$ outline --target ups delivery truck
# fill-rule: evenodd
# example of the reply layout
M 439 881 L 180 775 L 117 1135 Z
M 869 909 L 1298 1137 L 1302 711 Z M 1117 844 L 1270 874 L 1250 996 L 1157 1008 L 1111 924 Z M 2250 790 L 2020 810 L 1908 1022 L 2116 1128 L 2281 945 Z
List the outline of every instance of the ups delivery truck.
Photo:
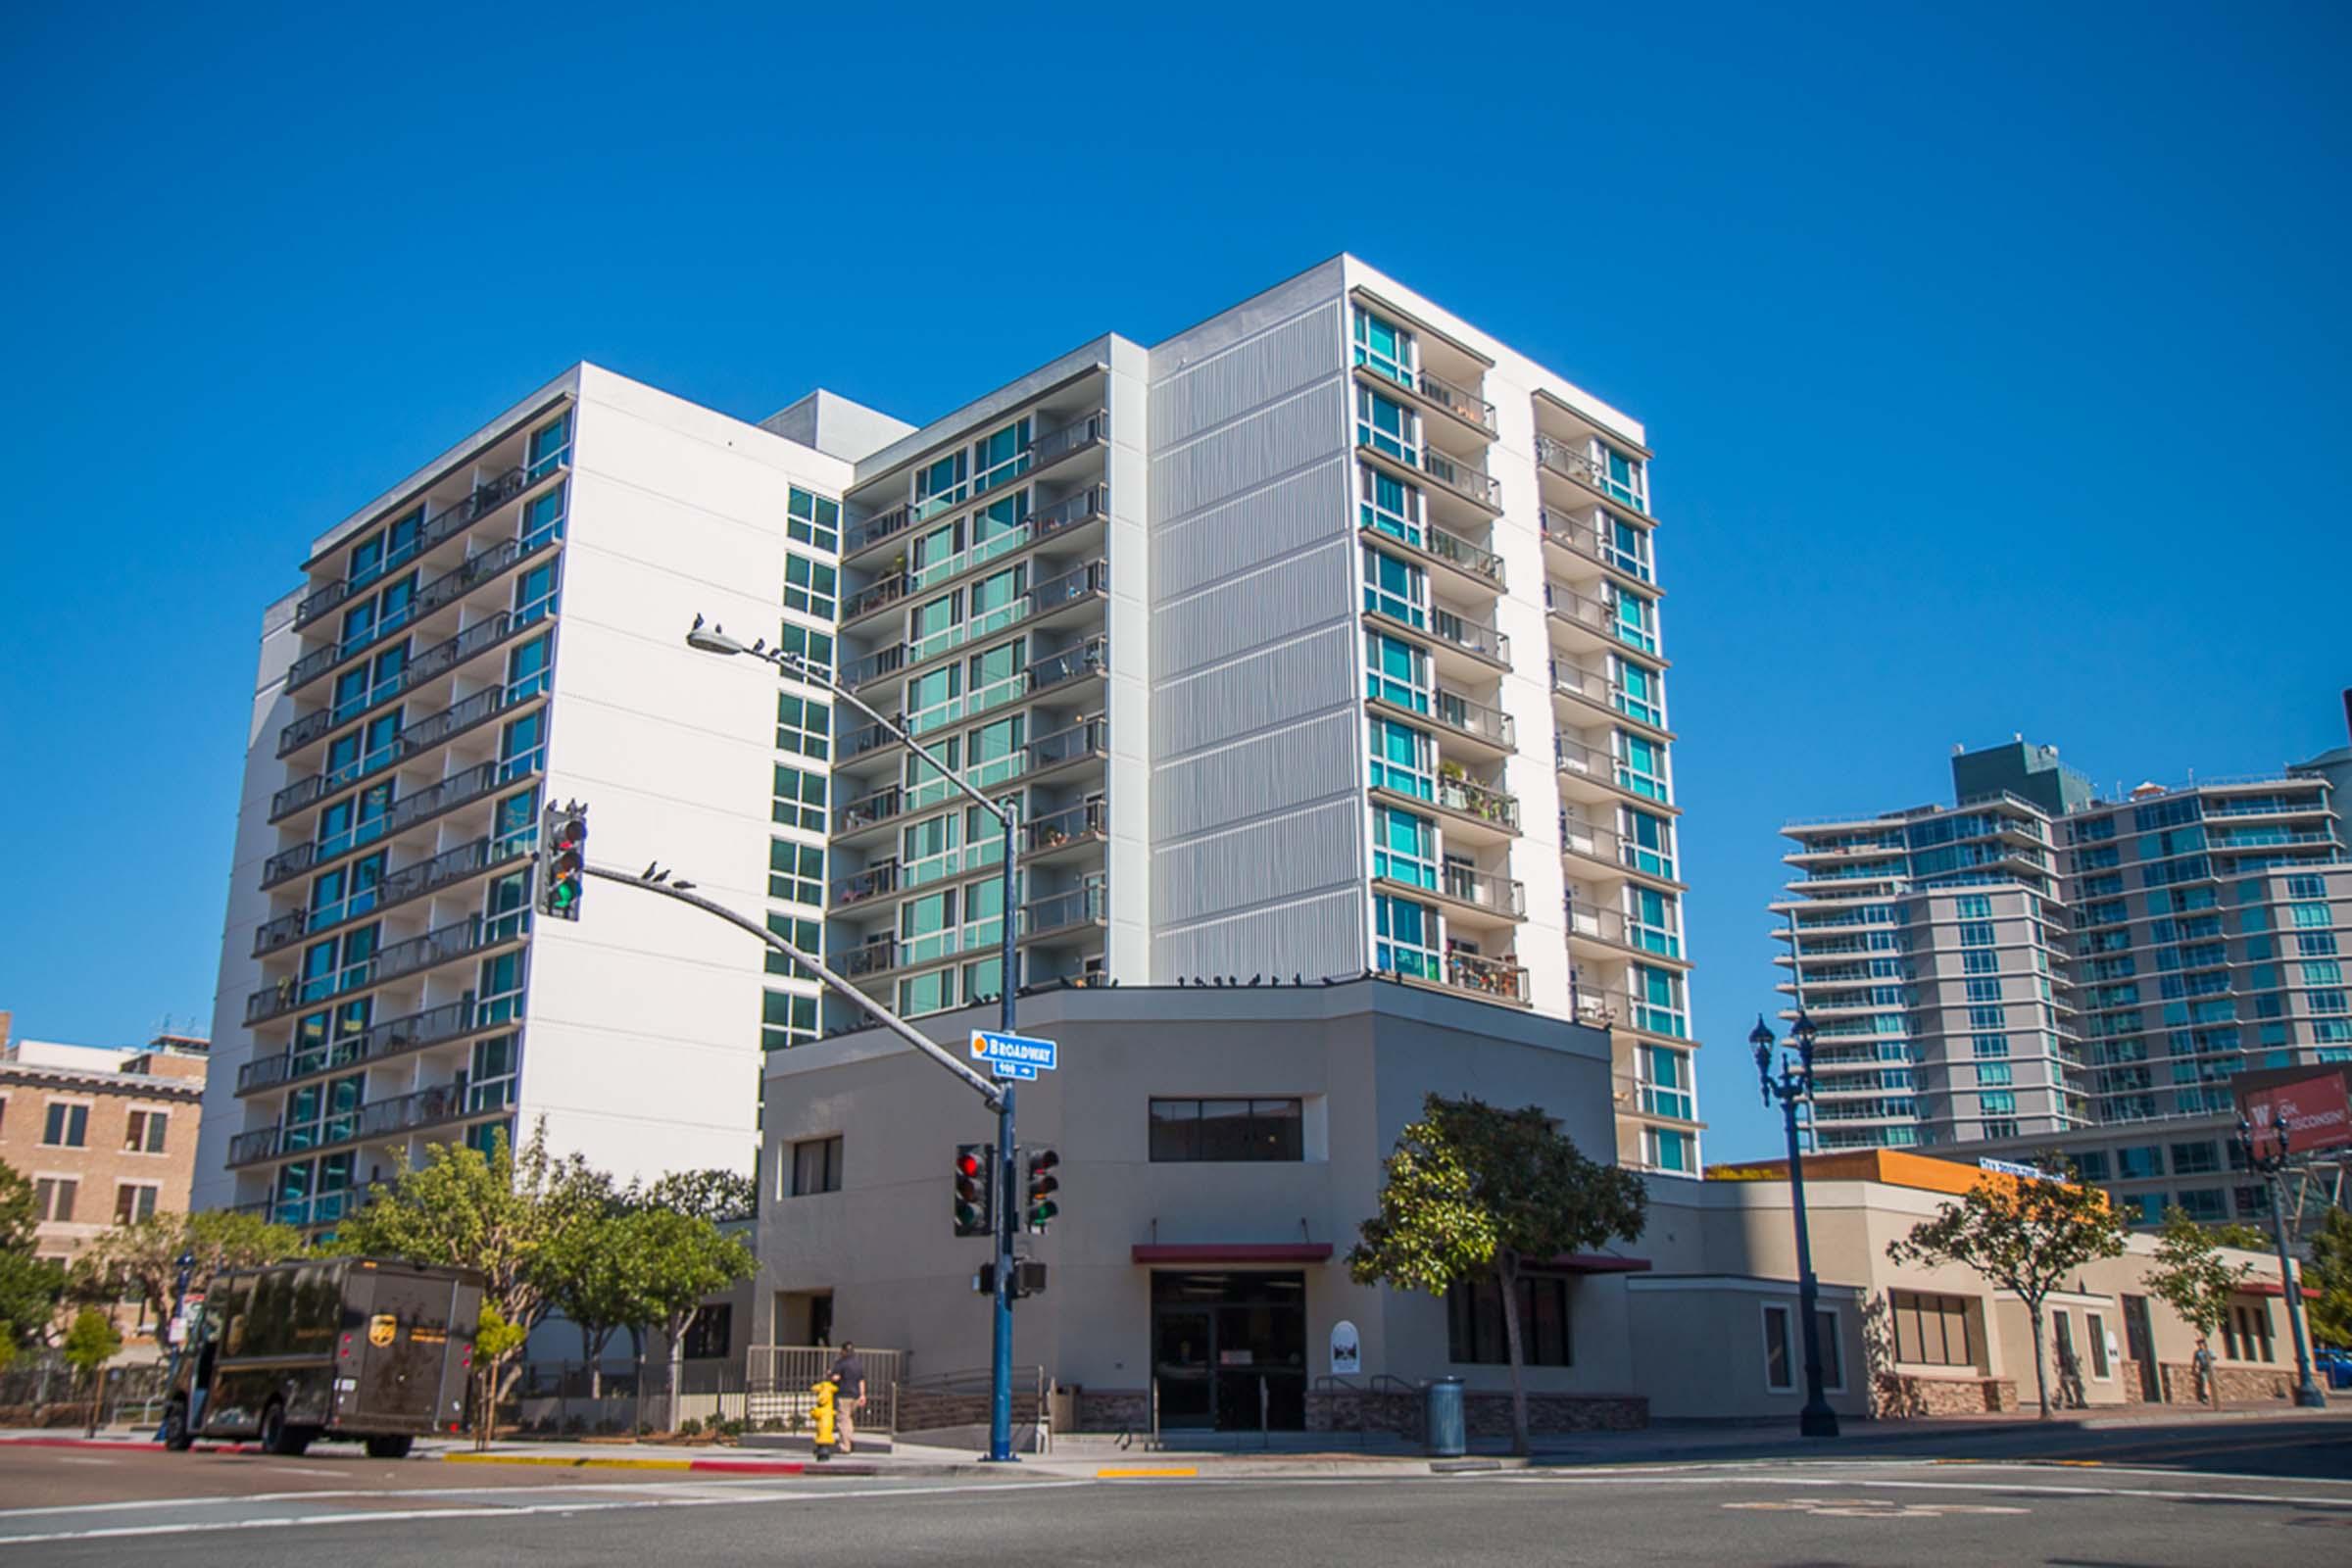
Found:
M 419 1435 L 463 1430 L 484 1282 L 474 1271 L 367 1258 L 329 1258 L 220 1273 L 191 1309 L 164 1418 L 166 1447 L 184 1450 L 196 1437 L 257 1439 L 268 1452 L 297 1456 L 317 1440 L 363 1440 L 370 1457 L 401 1458 Z

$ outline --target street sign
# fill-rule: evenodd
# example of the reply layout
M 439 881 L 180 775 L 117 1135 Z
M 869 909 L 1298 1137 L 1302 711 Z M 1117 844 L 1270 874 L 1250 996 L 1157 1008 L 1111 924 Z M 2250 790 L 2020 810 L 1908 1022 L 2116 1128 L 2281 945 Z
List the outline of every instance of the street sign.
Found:
M 1057 1047 L 1056 1042 L 991 1031 L 973 1031 L 970 1037 L 970 1054 L 974 1058 L 987 1062 L 999 1076 L 1024 1080 L 1034 1079 L 1038 1071 L 1057 1069 Z

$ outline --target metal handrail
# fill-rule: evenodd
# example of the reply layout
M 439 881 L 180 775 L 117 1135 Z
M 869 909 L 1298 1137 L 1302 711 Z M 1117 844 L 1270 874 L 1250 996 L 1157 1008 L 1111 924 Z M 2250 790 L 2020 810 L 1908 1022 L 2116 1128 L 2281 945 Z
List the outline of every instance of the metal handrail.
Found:
M 273 1089 L 309 1075 L 362 1065 L 462 1037 L 476 1029 L 474 994 L 468 990 L 460 1000 L 394 1019 L 385 1020 L 329 1042 L 313 1053 L 297 1053 L 291 1049 L 248 1061 L 239 1067 L 235 1091 L 238 1096 Z M 317 1064 L 306 1068 L 295 1065 L 301 1055 L 317 1055 Z
M 1587 455 L 1554 438 L 1539 434 L 1536 439 L 1537 457 L 1540 466 L 1585 485 L 1616 505 L 1624 507 L 1640 515 L 1647 516 L 1646 498 L 1620 494 L 1602 467 Z
M 257 927 L 253 956 L 261 957 L 308 935 L 319 934 L 360 918 L 375 914 L 476 874 L 531 854 L 538 831 L 535 824 L 518 832 L 497 838 L 487 835 L 385 874 L 376 886 L 374 901 L 363 909 L 335 914 L 332 918 L 317 920 L 318 910 L 296 909 Z
M 1106 917 L 1104 890 L 1099 886 L 1086 886 L 1024 905 L 1021 910 L 1021 935 L 1025 938 L 1100 921 Z
M 492 917 L 476 914 L 383 948 L 346 973 L 331 990 L 315 991 L 292 974 L 248 995 L 244 1019 L 250 1024 L 359 992 L 519 938 L 528 931 L 527 911 Z
M 895 858 L 878 863 L 851 876 L 835 880 L 829 887 L 829 907 L 837 909 L 896 891 L 900 884 L 901 866 Z
M 1435 690 L 1433 705 L 1427 716 L 1459 733 L 1485 740 L 1504 750 L 1516 750 L 1515 722 L 1510 714 L 1494 707 L 1479 703 L 1444 687 Z
M 561 535 L 551 532 L 530 538 L 514 536 L 470 557 L 420 588 L 397 619 L 379 620 L 362 637 L 347 643 L 338 641 L 298 658 L 287 669 L 284 685 L 289 694 L 354 657 L 450 604 L 467 592 L 499 576 L 523 560 L 557 544 Z
M 1461 903 L 1501 911 L 1515 918 L 1523 917 L 1526 911 L 1524 884 L 1499 874 L 1482 872 L 1450 864 L 1443 867 L 1441 890 L 1447 897 Z
M 1494 405 L 1467 389 L 1425 369 L 1414 371 L 1413 388 L 1426 400 L 1438 404 L 1458 416 L 1485 429 L 1491 435 L 1496 433 Z
M 1086 598 L 1108 594 L 1107 561 L 1096 560 L 1034 585 L 1027 590 L 1030 616 L 1040 615 Z
M 1518 798 L 1498 788 L 1482 784 L 1467 778 L 1441 777 L 1438 781 L 1437 804 L 1442 807 L 1486 820 L 1515 832 L 1520 826 Z
M 490 687 L 404 728 L 377 756 L 366 760 L 355 768 L 317 772 L 286 786 L 272 796 L 269 819 L 273 822 L 335 792 L 398 766 L 464 732 L 545 694 L 544 677 L 534 677 L 514 685 Z
M 1037 737 L 1027 743 L 1028 770 L 1042 769 L 1080 756 L 1107 752 L 1106 721 L 1103 715 L 1095 713 L 1059 730 Z
M 546 617 L 544 612 L 521 618 L 503 609 L 416 656 L 379 691 L 372 692 L 362 706 L 340 712 L 329 707 L 296 720 L 281 729 L 276 754 L 281 758 L 322 736 L 340 724 L 364 717 L 368 711 L 503 643 L 511 636 L 540 624 Z
M 853 801 L 845 802 L 835 808 L 833 832 L 841 834 L 857 831 L 894 818 L 904 810 L 904 796 L 901 786 L 894 784 Z
M 1497 506 L 1498 480 L 1469 461 L 1443 453 L 1424 443 L 1419 450 L 1417 466 L 1421 472 L 1440 484 L 1488 508 Z
M 843 623 L 858 619 L 904 598 L 913 587 L 908 572 L 902 570 L 886 575 L 843 601 L 839 617 Z
M 1106 832 L 1104 802 L 1092 800 L 1031 819 L 1024 823 L 1027 850 L 1032 853 L 1058 847 L 1075 839 Z
M 1031 662 L 1028 668 L 1031 691 L 1039 691 L 1071 679 L 1104 670 L 1107 662 L 1107 638 L 1096 635 L 1070 648 Z
M 1043 467 L 1089 446 L 1107 439 L 1108 425 L 1107 411 L 1099 410 L 1035 438 L 1029 448 L 1033 467 Z
M 460 530 L 474 523 L 543 478 L 566 466 L 568 448 L 550 466 L 545 460 L 533 469 L 519 464 L 477 486 L 469 495 L 421 522 L 416 539 L 399 554 L 391 555 L 364 579 L 343 579 L 316 590 L 297 604 L 293 625 L 298 630 L 347 600 L 355 592 L 384 579 L 410 561 L 419 557 Z

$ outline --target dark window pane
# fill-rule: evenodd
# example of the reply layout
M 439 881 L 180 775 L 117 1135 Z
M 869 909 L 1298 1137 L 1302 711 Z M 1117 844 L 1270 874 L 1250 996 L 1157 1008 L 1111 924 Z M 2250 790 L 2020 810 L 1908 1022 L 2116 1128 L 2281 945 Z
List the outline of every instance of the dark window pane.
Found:
M 1843 1385 L 1840 1342 L 1838 1336 L 1838 1319 L 1835 1311 L 1820 1311 L 1817 1317 L 1823 1382 L 1825 1388 L 1838 1388 Z
M 1257 1100 L 1251 1103 L 1252 1134 L 1255 1151 L 1253 1157 L 1263 1160 L 1298 1161 L 1302 1159 L 1301 1102 L 1295 1100 Z
M 1250 1131 L 1250 1102 L 1238 1100 L 1207 1100 L 1200 1102 L 1199 1159 L 1217 1161 L 1241 1161 L 1252 1158 Z
M 1199 1102 L 1187 1100 L 1152 1100 L 1150 1104 L 1150 1159 L 1153 1161 L 1190 1161 L 1199 1158 L 1198 1138 Z
M 1782 1390 L 1792 1388 L 1788 1333 L 1789 1314 L 1785 1307 L 1768 1305 L 1763 1314 L 1767 1378 L 1768 1388 Z

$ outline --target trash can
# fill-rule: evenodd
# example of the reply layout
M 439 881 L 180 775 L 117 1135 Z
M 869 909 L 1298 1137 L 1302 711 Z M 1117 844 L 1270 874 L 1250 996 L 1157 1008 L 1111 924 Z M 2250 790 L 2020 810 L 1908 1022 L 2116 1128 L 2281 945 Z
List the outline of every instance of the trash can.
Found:
M 1425 1430 L 1427 1454 L 1432 1457 L 1462 1457 L 1466 1452 L 1466 1432 L 1463 1384 L 1459 1378 L 1450 1377 L 1433 1381 L 1426 1390 Z

